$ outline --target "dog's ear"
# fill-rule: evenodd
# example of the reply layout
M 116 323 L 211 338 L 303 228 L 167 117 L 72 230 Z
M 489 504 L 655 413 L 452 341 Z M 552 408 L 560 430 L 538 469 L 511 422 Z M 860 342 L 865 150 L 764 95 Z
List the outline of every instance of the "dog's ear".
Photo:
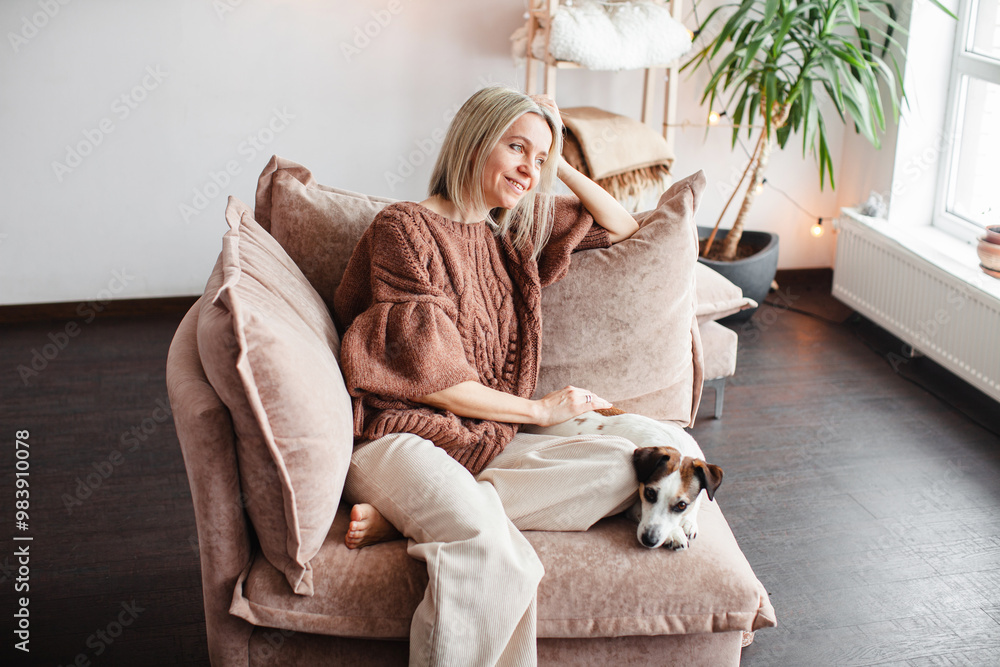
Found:
M 646 483 L 650 478 L 660 464 L 669 461 L 670 455 L 664 448 L 658 447 L 645 447 L 637 448 L 633 453 L 633 463 L 636 473 L 637 478 L 640 483 Z
M 706 491 L 709 501 L 713 500 L 715 493 L 721 484 L 723 479 L 723 470 L 718 466 L 706 462 L 700 459 L 696 459 L 693 463 L 694 468 L 694 472 L 700 480 L 702 486 Z
M 659 449 L 655 447 L 636 448 L 633 453 L 633 463 L 638 481 L 643 484 L 650 478 L 656 468 L 665 457 Z

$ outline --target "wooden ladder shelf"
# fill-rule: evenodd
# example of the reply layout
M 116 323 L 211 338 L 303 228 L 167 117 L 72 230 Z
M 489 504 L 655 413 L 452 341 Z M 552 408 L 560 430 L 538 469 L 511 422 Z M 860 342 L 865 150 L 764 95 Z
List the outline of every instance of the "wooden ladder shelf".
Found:
M 556 60 L 549 52 L 551 19 L 559 8 L 561 0 L 531 0 L 532 6 L 528 14 L 527 33 L 526 93 L 538 94 L 538 66 L 543 67 L 544 94 L 556 100 L 556 74 L 559 69 L 582 69 L 581 65 L 574 62 Z M 662 133 L 670 149 L 674 149 L 674 128 L 671 121 L 676 115 L 677 83 L 679 64 L 675 62 L 645 69 L 642 104 L 640 120 L 656 129 L 656 123 L 653 119 L 655 103 L 654 97 L 658 73 L 665 70 L 666 81 L 662 125 Z M 659 4 L 669 4 L 672 17 L 680 23 L 683 0 L 651 0 Z M 544 34 L 544 57 L 540 59 L 534 56 L 532 46 L 539 31 Z

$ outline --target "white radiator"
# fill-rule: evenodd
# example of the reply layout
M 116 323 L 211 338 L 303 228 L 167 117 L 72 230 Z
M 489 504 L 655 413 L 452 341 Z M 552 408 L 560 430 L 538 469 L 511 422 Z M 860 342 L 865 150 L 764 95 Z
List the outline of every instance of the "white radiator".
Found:
M 834 296 L 920 352 L 1000 402 L 1000 301 L 994 296 L 981 290 L 921 257 L 896 241 L 849 217 L 840 217 L 833 285 Z M 904 354 L 901 349 L 898 359 L 902 360 Z

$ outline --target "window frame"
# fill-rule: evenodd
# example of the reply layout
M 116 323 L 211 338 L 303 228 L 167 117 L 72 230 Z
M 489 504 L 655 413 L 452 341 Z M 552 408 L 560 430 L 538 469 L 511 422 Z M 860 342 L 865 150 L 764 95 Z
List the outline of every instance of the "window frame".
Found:
M 975 243 L 977 238 L 984 233 L 983 226 L 948 211 L 948 196 L 950 187 L 957 171 L 960 124 L 964 117 L 963 101 L 966 95 L 966 77 L 972 77 L 1000 86 L 1000 60 L 972 52 L 972 18 L 982 0 L 960 0 L 959 7 L 957 32 L 951 59 L 946 104 L 944 135 L 948 140 L 939 167 L 933 225 L 969 243 Z

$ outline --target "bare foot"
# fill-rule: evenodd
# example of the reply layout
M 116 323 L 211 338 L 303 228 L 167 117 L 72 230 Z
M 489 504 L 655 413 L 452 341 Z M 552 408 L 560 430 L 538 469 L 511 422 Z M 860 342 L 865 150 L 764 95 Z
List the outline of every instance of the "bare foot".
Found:
M 350 550 L 401 537 L 399 531 L 390 523 L 372 506 L 368 504 L 357 504 L 352 507 L 351 514 L 351 519 L 344 543 Z

